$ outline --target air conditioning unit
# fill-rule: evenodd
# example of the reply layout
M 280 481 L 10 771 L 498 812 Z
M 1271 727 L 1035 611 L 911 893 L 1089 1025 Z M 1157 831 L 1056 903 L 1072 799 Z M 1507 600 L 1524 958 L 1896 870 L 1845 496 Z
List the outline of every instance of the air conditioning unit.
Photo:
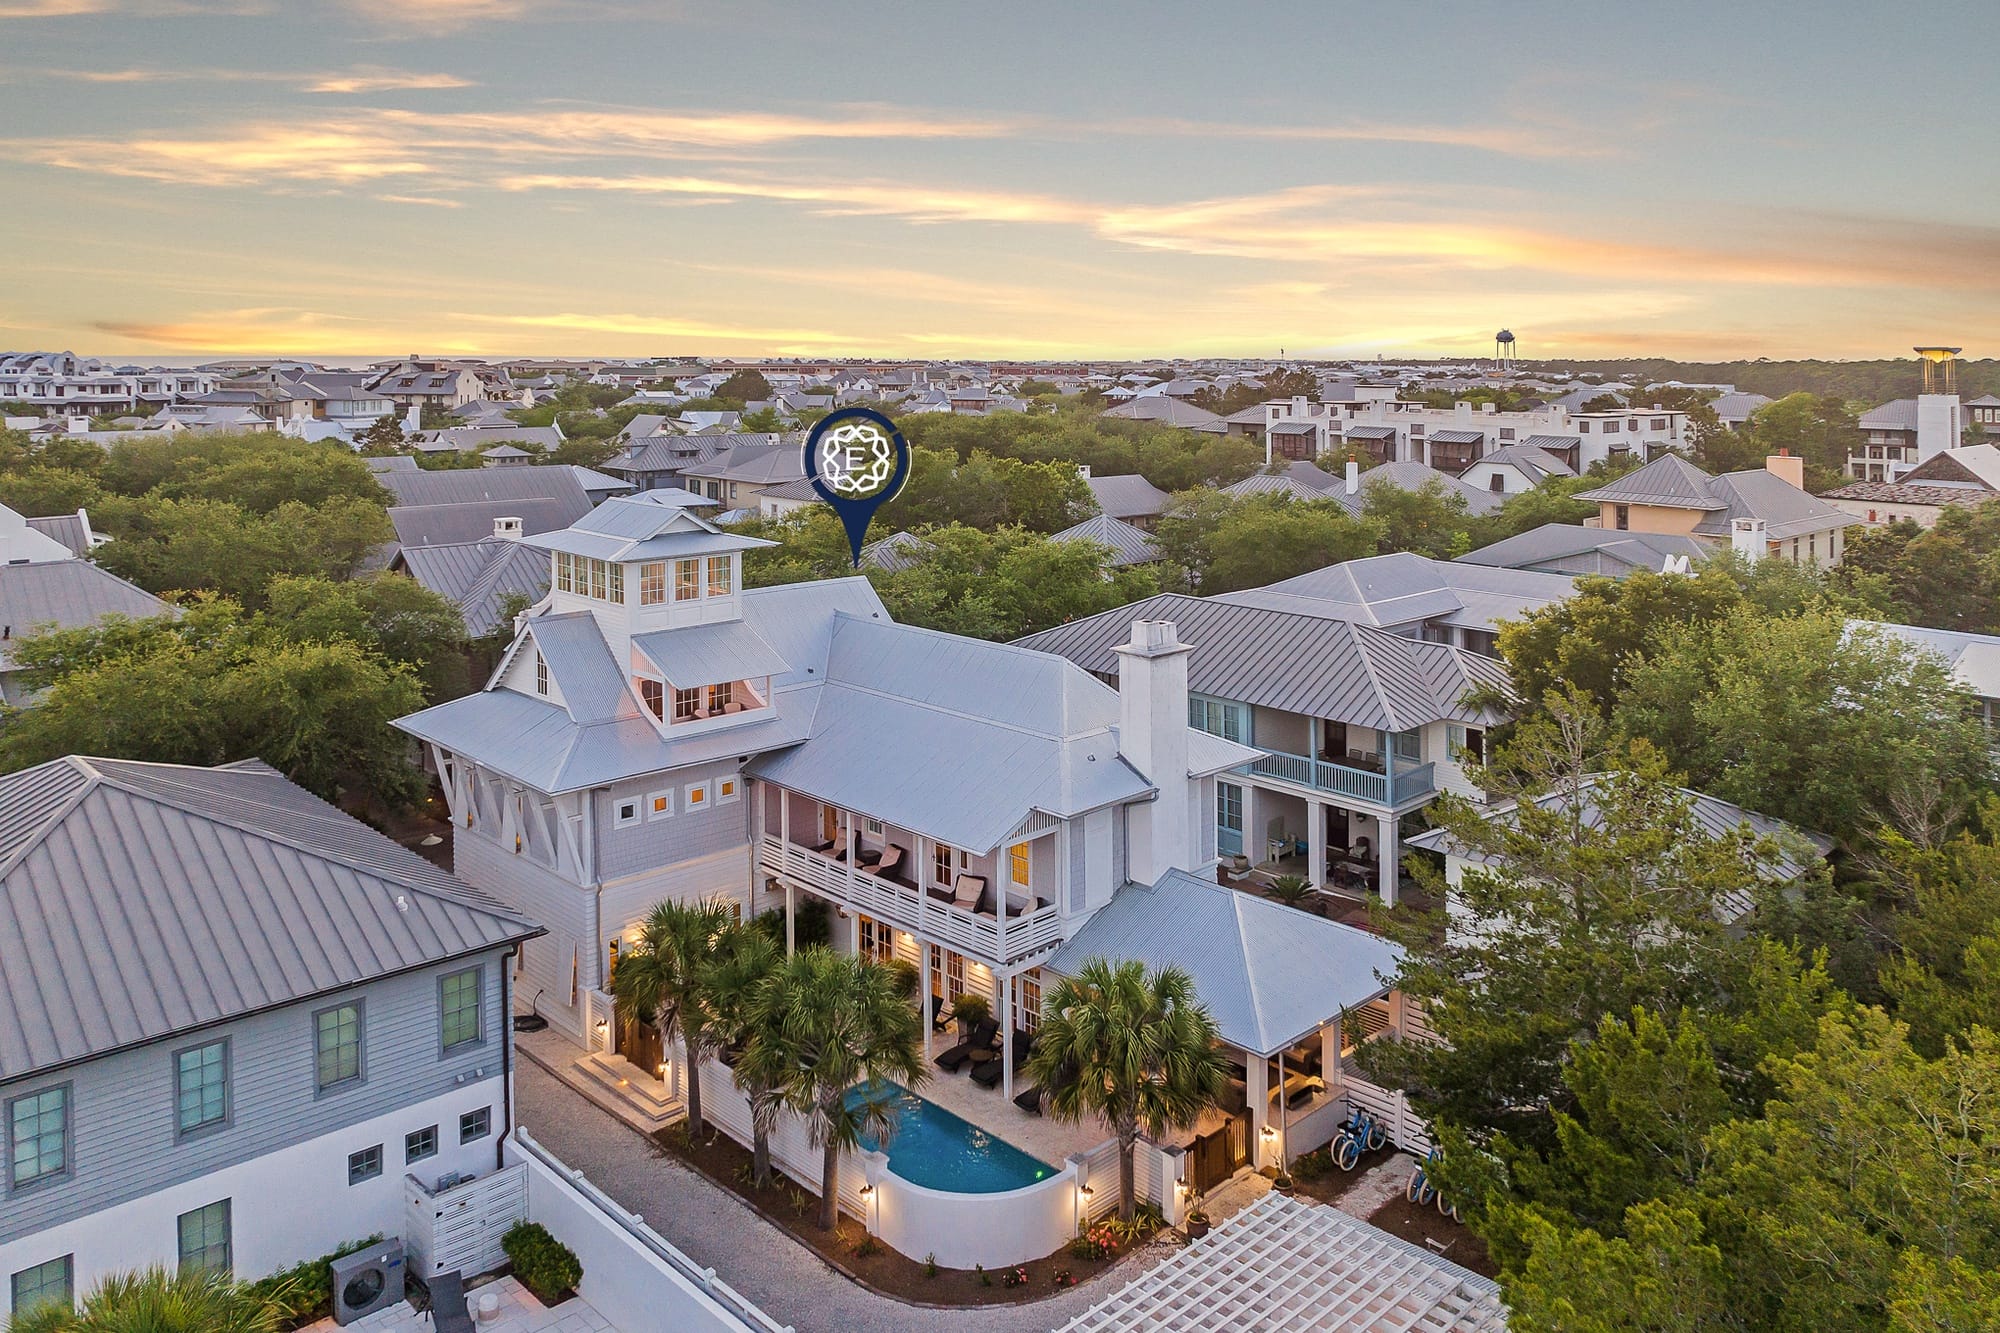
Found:
M 332 1261 L 331 1272 L 334 1322 L 341 1327 L 405 1300 L 405 1258 L 401 1240 L 396 1238 Z

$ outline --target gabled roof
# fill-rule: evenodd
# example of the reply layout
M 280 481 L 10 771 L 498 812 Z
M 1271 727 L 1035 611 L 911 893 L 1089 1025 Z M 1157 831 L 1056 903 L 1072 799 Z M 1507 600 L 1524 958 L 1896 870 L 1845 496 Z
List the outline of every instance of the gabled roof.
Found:
M 795 480 L 805 475 L 801 443 L 784 442 L 773 444 L 750 444 L 740 445 L 681 469 L 681 475 L 765 485 Z
M 1711 513 L 1695 526 L 1694 532 L 1722 537 L 1730 534 L 1730 520 L 1747 517 L 1765 520 L 1767 538 L 1774 541 L 1848 526 L 1865 521 L 1858 516 L 1849 514 L 1762 468 L 1724 474 L 1713 479 L 1712 490 L 1727 508 L 1724 514 Z
M 869 567 L 894 572 L 906 569 L 920 562 L 930 549 L 927 543 L 908 531 L 899 531 L 864 545 L 861 552 L 861 563 Z
M 15 565 L 0 565 L 0 670 L 9 669 L 11 641 L 26 637 L 47 625 L 66 630 L 92 624 L 110 615 L 144 618 L 177 613 L 169 604 L 87 560 L 74 558 Z
M 1101 512 L 1115 518 L 1149 517 L 1161 514 L 1171 497 L 1137 473 L 1110 476 L 1092 476 L 1085 481 Z
M 1400 964 L 1402 949 L 1375 935 L 1173 868 L 1151 886 L 1128 883 L 1042 966 L 1059 974 L 1074 975 L 1089 958 L 1144 962 L 1149 969 L 1173 965 L 1187 971 L 1224 1041 L 1254 1055 L 1271 1055 L 1288 1047 L 1342 1013 L 1386 992 Z
M 0 1079 L 11 1079 L 533 937 L 542 932 L 430 863 L 307 793 L 258 760 L 212 769 L 68 757 L 0 778 Z
M 84 511 L 43 517 L 28 516 L 23 519 L 27 527 L 62 544 L 73 556 L 85 556 L 92 549 L 91 532 Z
M 496 629 L 504 600 L 510 594 L 524 594 L 531 602 L 540 600 L 549 588 L 550 563 L 546 552 L 506 538 L 489 537 L 479 541 L 426 547 L 405 546 L 398 555 L 409 575 L 426 588 L 452 600 L 459 608 L 469 636 L 480 638 Z
M 1114 418 L 1159 421 L 1172 425 L 1219 433 L 1226 429 L 1222 416 L 1177 397 L 1156 393 L 1135 398 L 1105 411 L 1102 415 Z
M 1219 600 L 1341 618 L 1384 627 L 1406 626 L 1433 617 L 1455 625 L 1492 630 L 1501 619 L 1515 619 L 1528 610 L 1568 597 L 1573 591 L 1574 579 L 1557 575 L 1456 564 L 1405 552 L 1365 558 L 1325 567 L 1262 588 L 1221 595 Z
M 1904 398 L 1883 403 L 1862 414 L 1857 423 L 1860 428 L 1866 430 L 1916 430 L 1918 423 L 1918 401 L 1914 398 Z
M 1477 461 L 1482 464 L 1511 467 L 1522 473 L 1531 483 L 1538 485 L 1550 477 L 1567 477 L 1575 475 L 1575 470 L 1555 454 L 1529 442 L 1522 442 L 1503 446 L 1486 454 Z M 1531 437 L 1531 439 L 1546 439 L 1552 437 Z
M 1194 693 L 1397 733 L 1438 720 L 1477 721 L 1482 715 L 1460 701 L 1477 686 L 1508 687 L 1506 672 L 1498 663 L 1447 645 L 1414 640 L 1345 619 L 1179 594 L 1163 594 L 1023 638 L 1019 645 L 1063 656 L 1089 672 L 1116 676 L 1120 662 L 1114 648 L 1128 640 L 1134 620 L 1170 620 L 1191 649 L 1188 660 L 1189 689 Z
M 1941 451 L 1901 476 L 1899 480 L 1905 483 L 1936 481 L 1970 481 L 1982 485 L 1989 491 L 2000 491 L 2000 447 L 1983 443 Z
M 1104 514 L 1100 514 L 1051 536 L 1052 541 L 1093 541 L 1110 548 L 1112 553 L 1109 563 L 1114 567 L 1145 563 L 1159 559 L 1159 553 L 1152 537 L 1142 530 L 1120 519 Z
M 1575 498 L 1592 503 L 1634 504 L 1711 511 L 1724 509 L 1727 504 L 1713 493 L 1711 484 L 1715 479 L 1679 454 L 1669 452 L 1637 469 L 1592 490 L 1578 493 Z
M 1692 537 L 1670 534 L 1647 533 L 1564 524 L 1547 524 L 1458 557 L 1458 562 L 1570 575 L 1603 574 L 1619 577 L 1641 568 L 1659 572 L 1670 559 L 1686 558 L 1692 563 L 1710 558 L 1715 548 Z

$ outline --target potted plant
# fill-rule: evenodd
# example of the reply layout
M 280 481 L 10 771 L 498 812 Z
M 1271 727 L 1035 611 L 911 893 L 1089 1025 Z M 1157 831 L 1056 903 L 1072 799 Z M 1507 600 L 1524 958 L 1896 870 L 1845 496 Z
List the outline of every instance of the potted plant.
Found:
M 951 1008 L 952 1015 L 959 1025 L 961 1038 L 969 1037 L 973 1029 L 991 1017 L 990 1002 L 982 995 L 970 991 L 959 995 L 953 1002 Z
M 1295 1187 L 1294 1179 L 1287 1171 L 1281 1170 L 1273 1181 L 1273 1191 L 1281 1195 L 1289 1196 L 1293 1195 Z
M 1186 1234 L 1190 1240 L 1197 1240 L 1208 1234 L 1211 1226 L 1210 1220 L 1204 1210 L 1198 1206 L 1191 1209 L 1184 1219 Z

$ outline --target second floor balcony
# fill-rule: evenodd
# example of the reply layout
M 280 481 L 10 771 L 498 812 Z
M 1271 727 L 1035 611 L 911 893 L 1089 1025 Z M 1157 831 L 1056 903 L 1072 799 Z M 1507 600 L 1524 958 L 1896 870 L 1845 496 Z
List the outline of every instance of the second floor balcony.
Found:
M 1434 764 L 1412 763 L 1391 757 L 1385 762 L 1381 756 L 1354 756 L 1345 764 L 1300 754 L 1271 750 L 1248 766 L 1253 774 L 1379 806 L 1392 807 L 1436 792 Z

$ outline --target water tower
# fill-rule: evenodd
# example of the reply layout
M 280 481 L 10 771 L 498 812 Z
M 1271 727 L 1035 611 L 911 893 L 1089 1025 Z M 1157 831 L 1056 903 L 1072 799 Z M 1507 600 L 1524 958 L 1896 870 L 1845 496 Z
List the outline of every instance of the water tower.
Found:
M 1502 328 L 1495 336 L 1494 365 L 1499 369 L 1514 369 L 1517 364 L 1518 353 L 1516 337 L 1509 329 Z

